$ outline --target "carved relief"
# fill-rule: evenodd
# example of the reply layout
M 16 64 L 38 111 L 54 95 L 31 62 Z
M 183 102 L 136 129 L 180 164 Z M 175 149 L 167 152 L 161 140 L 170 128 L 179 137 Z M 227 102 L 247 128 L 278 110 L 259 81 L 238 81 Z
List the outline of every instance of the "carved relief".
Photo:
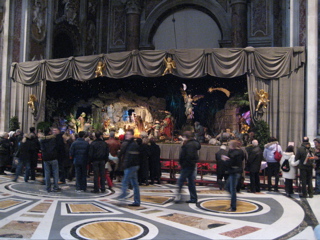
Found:
M 31 30 L 32 36 L 35 40 L 40 41 L 44 40 L 44 39 L 46 35 L 46 14 L 47 2 L 42 0 L 35 0 L 33 6 L 32 17 L 32 21 Z
M 305 46 L 306 44 L 306 35 L 307 31 L 306 24 L 306 4 L 306 0 L 300 0 L 299 3 L 299 38 L 299 45 L 301 46 Z
M 60 0 L 57 7 L 56 19 L 56 23 L 59 23 L 63 21 L 67 21 L 70 25 L 74 25 L 78 26 L 79 22 L 79 9 L 80 5 L 79 0 Z
M 96 14 L 97 5 L 97 1 L 95 0 L 89 0 L 88 3 L 88 13 L 94 15 Z
M 93 21 L 89 20 L 87 24 L 87 36 L 86 47 L 86 51 L 87 55 L 94 55 L 96 52 L 96 27 Z
M 122 0 L 122 1 L 125 5 L 126 12 L 130 14 L 131 13 L 140 14 L 141 10 L 141 0 Z
M 125 12 L 123 8 L 119 7 L 114 7 L 112 13 L 113 25 L 112 33 L 113 31 L 112 38 L 112 44 L 115 46 L 120 46 L 125 44 Z
M 255 0 L 251 1 L 251 10 L 252 8 L 251 15 L 251 36 L 254 37 L 263 37 L 268 35 L 267 27 L 268 23 L 268 16 L 267 14 L 268 10 L 268 6 L 266 0 Z

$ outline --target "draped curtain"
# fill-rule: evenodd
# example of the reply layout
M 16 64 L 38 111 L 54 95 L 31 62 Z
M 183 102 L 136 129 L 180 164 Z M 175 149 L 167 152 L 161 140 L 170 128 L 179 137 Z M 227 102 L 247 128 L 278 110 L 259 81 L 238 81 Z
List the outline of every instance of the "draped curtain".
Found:
M 176 63 L 176 68 L 173 74 L 181 78 L 198 78 L 208 75 L 223 78 L 232 78 L 246 74 L 251 112 L 255 109 L 254 93 L 256 89 L 263 89 L 269 93 L 270 102 L 262 118 L 269 124 L 272 135 L 278 137 L 282 145 L 286 145 L 289 140 L 299 143 L 303 133 L 304 105 L 304 74 L 305 52 L 304 47 L 284 48 L 256 48 L 248 47 L 243 49 L 238 48 L 232 49 L 227 48 L 217 49 L 183 49 L 163 51 L 159 50 L 153 51 L 149 50 L 141 51 L 136 50 L 124 52 L 86 56 L 18 63 L 13 63 L 11 69 L 11 77 L 15 84 L 25 86 L 19 92 L 26 100 L 28 94 L 32 92 L 37 94 L 38 99 L 41 99 L 41 110 L 44 106 L 45 86 L 45 81 L 62 81 L 69 78 L 81 81 L 85 81 L 95 78 L 95 69 L 100 60 L 106 65 L 104 76 L 111 78 L 123 78 L 134 75 L 140 75 L 146 77 L 160 77 L 165 69 L 164 58 L 170 56 Z M 11 111 L 16 112 L 25 112 L 26 102 L 22 104 L 12 104 Z M 42 119 L 45 111 L 41 111 Z M 30 125 L 29 119 L 25 125 Z M 44 88 L 40 90 L 27 90 L 34 89 Z

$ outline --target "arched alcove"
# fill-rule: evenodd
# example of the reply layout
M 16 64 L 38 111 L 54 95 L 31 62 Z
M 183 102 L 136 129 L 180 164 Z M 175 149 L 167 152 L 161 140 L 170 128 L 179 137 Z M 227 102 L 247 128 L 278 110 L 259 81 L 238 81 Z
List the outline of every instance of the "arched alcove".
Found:
M 157 28 L 155 33 L 153 37 L 152 43 L 157 50 L 176 49 L 205 48 L 219 48 L 219 40 L 221 40 L 222 35 L 219 27 L 215 21 L 207 14 L 202 11 L 194 9 L 189 8 L 183 9 L 173 13 L 164 19 Z
M 228 18 L 228 13 L 223 9 L 221 5 L 215 1 L 209 0 L 200 1 L 186 0 L 178 0 L 174 1 L 164 1 L 159 4 L 155 9 L 154 8 L 141 26 L 140 43 L 140 49 L 154 49 L 152 42 L 156 32 L 161 23 L 169 16 L 173 13 L 181 11 L 187 9 L 192 9 L 200 11 L 204 14 L 208 15 L 217 25 L 220 31 L 221 37 L 218 43 L 226 42 L 230 41 L 231 37 L 231 28 L 230 21 Z M 203 39 L 205 36 L 202 36 Z
M 75 55 L 75 48 L 72 40 L 67 33 L 63 32 L 61 32 L 54 37 L 53 46 L 53 50 L 52 55 L 54 59 L 59 58 L 63 58 L 73 56 Z

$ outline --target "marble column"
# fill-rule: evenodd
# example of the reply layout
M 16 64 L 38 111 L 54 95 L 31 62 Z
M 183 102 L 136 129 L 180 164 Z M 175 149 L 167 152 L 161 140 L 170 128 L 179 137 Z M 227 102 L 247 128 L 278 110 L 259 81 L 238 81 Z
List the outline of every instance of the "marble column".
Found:
M 317 135 L 317 129 L 319 124 L 317 120 L 317 110 L 318 88 L 318 1 L 312 0 L 308 0 L 307 5 L 307 46 L 306 85 L 306 98 L 306 111 L 305 109 L 306 117 L 306 121 L 305 126 L 306 130 L 306 134 L 312 141 Z
M 2 67 L 1 76 L 1 101 L 0 124 L 0 132 L 8 131 L 9 127 L 10 107 L 10 95 L 11 79 L 9 78 L 9 74 L 12 59 L 12 55 L 10 53 L 12 40 L 10 34 L 10 27 L 12 23 L 10 21 L 11 13 L 10 9 L 11 9 L 12 1 L 5 1 L 3 8 L 3 22 L 2 29 L 3 33 L 2 45 L 3 43 L 2 50 L 2 64 L 1 69 Z
M 230 2 L 231 14 L 231 23 L 232 27 L 231 40 L 231 47 L 242 48 L 248 47 L 247 46 L 247 0 L 231 0 Z
M 137 49 L 139 49 L 140 39 L 140 25 L 141 5 L 141 1 L 139 0 L 127 0 L 126 3 L 126 50 L 129 51 Z

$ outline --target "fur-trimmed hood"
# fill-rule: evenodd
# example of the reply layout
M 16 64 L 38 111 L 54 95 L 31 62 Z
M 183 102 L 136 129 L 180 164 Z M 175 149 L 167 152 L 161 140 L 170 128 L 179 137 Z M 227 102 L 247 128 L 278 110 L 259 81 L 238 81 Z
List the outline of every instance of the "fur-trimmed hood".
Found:
M 48 135 L 44 136 L 40 136 L 39 139 L 40 140 L 47 140 L 45 139 L 49 140 L 52 139 L 56 137 L 55 135 Z
M 268 143 L 264 145 L 264 149 L 265 148 L 269 150 L 275 150 L 278 143 L 279 146 L 279 142 L 278 141 L 274 141 L 269 143 Z

